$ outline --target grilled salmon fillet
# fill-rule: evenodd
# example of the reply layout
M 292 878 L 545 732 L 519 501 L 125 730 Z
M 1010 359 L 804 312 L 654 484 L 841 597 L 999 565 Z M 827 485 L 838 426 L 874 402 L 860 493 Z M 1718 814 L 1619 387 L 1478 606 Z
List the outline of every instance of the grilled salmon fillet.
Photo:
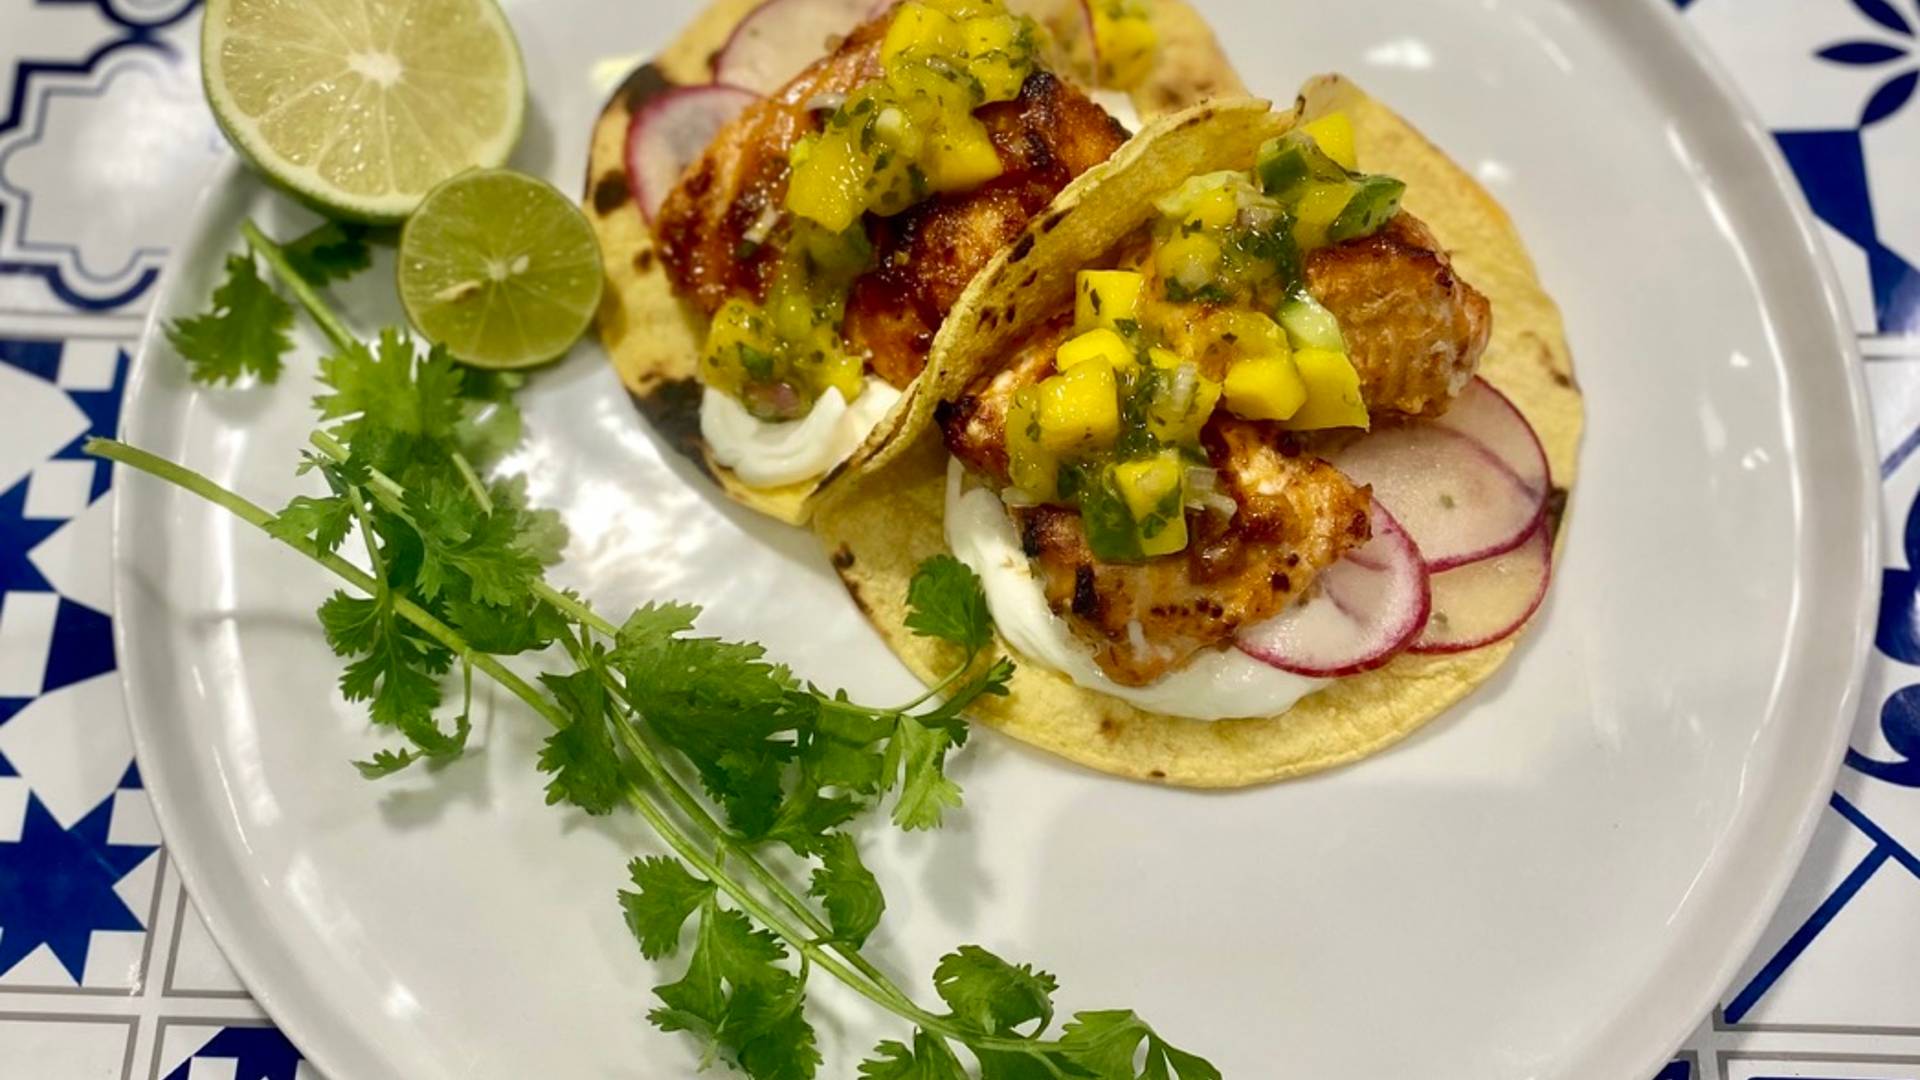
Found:
M 724 127 L 666 198 L 652 227 L 664 264 L 680 293 L 709 317 L 731 296 L 746 294 L 762 300 L 779 262 L 779 246 L 766 243 L 745 254 L 747 235 L 767 228 L 764 222 L 783 211 L 789 170 L 788 151 L 805 136 L 819 129 L 820 119 L 814 106 L 834 95 L 844 95 L 883 75 L 880 52 L 890 20 L 876 19 L 860 26 L 832 53 L 813 63 L 778 93 L 754 103 Z
M 902 389 L 924 368 L 929 347 L 945 316 L 973 276 L 1072 180 L 1111 155 L 1127 139 L 1127 130 L 1078 90 L 1043 70 L 1030 76 L 1015 99 L 986 106 L 975 113 L 986 127 L 1003 166 L 1003 175 L 970 192 L 939 195 L 889 219 L 869 214 L 866 224 L 877 255 L 873 269 L 854 282 L 842 331 L 855 350 L 868 350 L 872 371 Z M 891 15 L 862 24 L 837 50 L 808 68 L 778 94 L 754 104 L 728 125 L 667 197 L 654 227 L 665 266 L 682 294 L 709 317 L 731 296 L 764 299 L 780 260 L 779 220 L 786 197 L 789 149 L 820 126 L 824 111 L 814 108 L 883 75 L 880 53 Z M 751 244 L 748 236 L 769 236 L 769 243 Z
M 1492 325 L 1491 305 L 1485 296 L 1454 274 L 1450 258 L 1424 223 L 1404 211 L 1370 237 L 1317 249 L 1306 260 L 1308 290 L 1339 319 L 1351 358 L 1360 377 L 1362 397 L 1373 416 L 1433 417 L 1444 413 L 1471 380 L 1489 341 Z
M 1237 511 L 1231 519 L 1212 512 L 1188 511 L 1189 547 L 1180 554 L 1133 564 L 1103 563 L 1093 556 L 1077 511 L 1047 505 L 1012 511 L 1050 606 L 1090 646 L 1102 671 L 1121 685 L 1146 685 L 1181 666 L 1206 647 L 1226 647 L 1239 629 L 1276 615 L 1308 588 L 1320 572 L 1369 538 L 1369 494 L 1312 452 L 1326 436 L 1290 434 L 1271 424 L 1244 421 L 1221 410 L 1203 431 L 1203 445 Z M 1370 411 L 1380 421 L 1442 414 L 1474 374 L 1491 330 L 1491 308 L 1484 296 L 1453 274 L 1447 256 L 1426 226 L 1404 212 L 1372 237 L 1316 250 L 1307 260 L 1308 289 L 1338 317 Z M 957 401 L 941 404 L 937 414 L 949 450 L 972 471 L 1002 485 L 1008 483 L 1005 419 L 1016 391 L 1053 373 L 1053 355 L 1072 330 L 1071 313 L 1063 313 L 1036 330 L 999 370 L 981 375 Z M 1118 262 L 1130 265 L 1141 245 L 1128 244 Z
M 1279 614 L 1328 566 L 1369 539 L 1369 495 L 1324 461 L 1298 452 L 1265 426 L 1227 417 L 1212 423 L 1205 435 L 1209 455 L 1241 510 L 1230 520 L 1211 512 L 1188 511 L 1189 547 L 1179 554 L 1132 564 L 1103 563 L 1093 556 L 1078 512 L 1051 506 L 1014 509 L 1015 522 L 1051 609 L 1065 619 L 1076 636 L 1093 647 L 1096 662 L 1117 684 L 1146 686 L 1185 664 L 1204 649 L 1226 646 L 1239 629 Z

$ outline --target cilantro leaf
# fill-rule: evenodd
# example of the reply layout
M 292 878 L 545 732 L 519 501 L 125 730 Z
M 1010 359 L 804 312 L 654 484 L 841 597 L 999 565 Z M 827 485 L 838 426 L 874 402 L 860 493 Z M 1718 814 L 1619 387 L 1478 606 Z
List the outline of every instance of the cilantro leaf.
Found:
M 832 838 L 833 830 L 850 821 L 864 808 L 865 803 L 849 797 L 822 795 L 817 787 L 802 783 L 781 804 L 772 826 L 766 832 L 763 839 L 786 844 L 796 854 L 807 856 L 819 853 Z
M 571 803 L 595 816 L 610 814 L 624 795 L 624 768 L 607 725 L 608 703 L 606 692 L 597 672 L 588 668 L 566 676 L 543 674 L 540 678 L 570 717 L 569 725 L 553 733 L 545 742 L 538 762 L 541 770 L 553 775 L 547 789 L 547 804 Z
M 940 959 L 933 976 L 936 991 L 952 1010 L 955 1018 L 988 1036 L 1001 1035 L 1031 1021 L 1040 1021 L 1035 1034 L 1050 1025 L 1053 1015 L 1052 996 L 1058 985 L 1054 976 L 1026 965 L 1015 966 L 979 946 L 965 945 Z
M 946 810 L 958 808 L 962 803 L 961 788 L 944 774 L 945 754 L 958 740 L 952 730 L 942 727 L 927 727 L 911 716 L 901 716 L 895 733 L 887 748 L 883 768 L 883 790 L 891 791 L 897 784 L 901 791 L 892 816 L 898 827 L 909 831 L 938 828 Z
M 530 607 L 495 607 L 462 598 L 449 598 L 445 604 L 445 619 L 475 651 L 492 655 L 511 656 L 546 648 L 568 631 L 569 624 L 564 616 L 550 604 L 539 602 Z
M 716 894 L 716 887 L 711 883 L 696 878 L 676 859 L 657 856 L 633 861 L 629 868 L 630 876 L 639 892 L 622 891 L 619 895 L 629 928 L 640 945 L 643 956 L 656 961 L 677 951 L 682 928 L 689 917 Z
M 419 759 L 415 751 L 408 749 L 398 750 L 380 749 L 370 759 L 353 763 L 363 778 L 370 780 L 378 780 L 404 771 Z
M 369 229 L 357 224 L 328 221 L 282 246 L 284 256 L 297 273 L 311 284 L 321 286 L 348 279 L 371 266 L 371 254 L 365 238 Z
M 832 833 L 820 847 L 821 864 L 812 875 L 809 894 L 819 898 L 828 913 L 834 940 L 860 948 L 879 923 L 886 906 L 884 897 L 875 878 L 862 862 L 855 842 L 846 833 Z
M 876 1057 L 861 1063 L 857 1072 L 861 1080 L 968 1080 L 965 1069 L 942 1040 L 929 1036 L 925 1031 L 916 1031 L 912 1048 L 892 1040 L 882 1042 L 876 1049 Z
M 1090 1069 L 1101 1080 L 1220 1080 L 1221 1073 L 1207 1061 L 1166 1044 L 1138 1015 L 1126 1010 L 1080 1012 L 1067 1025 L 1060 1044 L 1062 1053 L 1077 1064 Z M 1147 1045 L 1143 1071 L 1136 1071 L 1134 1064 L 1143 1040 Z
M 695 949 L 683 978 L 654 989 L 663 1006 L 650 1012 L 649 1019 L 665 1031 L 687 1031 L 704 1039 L 710 1052 L 722 1052 L 756 1080 L 810 1080 L 821 1061 L 811 1026 L 804 1018 L 804 982 L 781 966 L 788 954 L 772 933 L 754 929 L 745 916 L 709 901 L 702 908 Z
M 422 543 L 422 557 L 414 582 L 429 601 L 464 583 L 465 594 L 481 604 L 509 606 L 528 597 L 541 572 L 539 560 L 522 547 L 518 512 L 508 508 L 491 513 L 482 509 L 462 482 L 436 476 L 423 487 L 409 491 L 405 501 Z
M 337 551 L 348 535 L 354 520 L 353 510 L 346 498 L 337 495 L 323 498 L 297 496 L 266 526 L 269 534 L 285 542 L 314 550 L 329 552 Z
M 336 593 L 323 604 L 318 614 L 328 641 L 338 655 L 356 658 L 344 668 L 338 685 L 349 702 L 369 702 L 373 723 L 400 731 L 432 757 L 456 755 L 465 743 L 465 725 L 452 737 L 440 732 L 431 716 L 442 700 L 439 678 L 451 664 L 452 654 L 397 617 L 388 602 Z
M 321 360 L 321 379 L 333 391 L 316 396 L 313 403 L 323 419 L 345 421 L 334 429 L 337 436 L 356 447 L 362 435 L 371 432 L 388 443 L 402 436 L 446 441 L 461 415 L 462 372 L 449 355 L 435 346 L 424 359 L 418 358 L 412 341 L 398 328 L 383 330 L 376 349 L 359 343 Z
M 210 310 L 200 315 L 175 321 L 166 328 L 167 339 L 188 364 L 192 380 L 205 384 L 234 383 L 250 373 L 266 383 L 273 383 L 281 371 L 285 354 L 293 347 L 289 333 L 294 319 L 293 309 L 259 275 L 251 254 L 230 255 L 226 262 L 227 278 L 213 293 Z
M 785 769 L 796 753 L 791 735 L 812 711 L 794 700 L 796 685 L 786 667 L 767 662 L 762 646 L 686 636 L 699 609 L 673 604 L 647 606 L 634 613 L 618 633 L 610 663 L 624 676 L 626 697 L 637 714 L 654 733 L 693 764 L 706 790 L 722 806 L 731 825 L 750 838 L 762 838 L 773 825 L 784 797 Z
M 940 554 L 921 563 L 910 583 L 908 601 L 911 609 L 904 622 L 915 634 L 946 641 L 974 653 L 985 647 L 992 639 L 992 622 L 982 583 L 971 569 L 951 555 Z

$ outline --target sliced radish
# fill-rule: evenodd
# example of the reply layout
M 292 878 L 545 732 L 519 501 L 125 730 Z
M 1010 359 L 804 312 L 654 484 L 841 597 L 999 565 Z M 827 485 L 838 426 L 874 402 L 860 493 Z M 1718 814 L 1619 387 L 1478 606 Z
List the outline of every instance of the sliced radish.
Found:
M 765 0 L 741 21 L 713 61 L 715 81 L 748 89 L 764 96 L 777 93 L 824 53 L 830 40 L 846 35 L 871 16 L 886 9 L 871 0 Z
M 1517 547 L 1543 518 L 1546 491 L 1532 489 L 1493 452 L 1471 437 L 1435 424 L 1423 423 L 1377 430 L 1334 455 L 1333 464 L 1356 483 L 1372 485 L 1374 498 L 1394 515 L 1424 555 L 1431 571 L 1438 572 L 1500 554 Z
M 759 97 L 750 91 L 729 85 L 713 84 L 676 88 L 651 99 L 630 121 L 626 153 L 629 178 L 634 197 L 647 221 L 652 223 L 665 199 L 688 167 L 698 160 L 723 127 Z
M 1482 378 L 1476 376 L 1447 412 L 1433 423 L 1473 439 L 1489 450 L 1518 477 L 1529 490 L 1544 496 L 1551 486 L 1551 473 L 1543 447 L 1532 427 L 1511 400 Z
M 1427 571 L 1419 549 L 1398 522 L 1376 501 L 1371 514 L 1373 537 L 1368 544 L 1326 570 L 1319 578 L 1319 590 L 1277 617 L 1243 630 L 1235 640 L 1239 650 L 1275 668 L 1306 676 L 1330 678 L 1360 673 L 1383 666 L 1418 637 L 1428 620 L 1431 598 Z
M 1416 653 L 1440 654 L 1470 651 L 1504 640 L 1524 626 L 1545 600 L 1552 572 L 1551 545 L 1544 520 L 1519 546 L 1505 554 L 1432 575 L 1432 612 L 1426 628 L 1411 648 Z

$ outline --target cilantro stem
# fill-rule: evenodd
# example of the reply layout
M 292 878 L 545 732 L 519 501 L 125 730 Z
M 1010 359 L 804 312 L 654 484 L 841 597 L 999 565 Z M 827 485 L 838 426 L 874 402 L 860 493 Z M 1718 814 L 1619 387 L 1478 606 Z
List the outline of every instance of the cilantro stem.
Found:
M 624 718 L 619 726 L 625 745 L 646 772 L 695 823 L 721 841 L 724 854 L 736 854 L 755 877 L 797 915 L 803 910 L 813 937 L 794 928 L 698 845 L 631 779 L 624 786 L 627 800 L 677 855 L 696 868 L 753 918 L 785 940 L 806 961 L 817 965 L 873 1003 L 951 1042 L 1032 1056 L 1060 1075 L 1046 1052 L 1058 1043 L 972 1035 L 914 1003 L 896 984 L 853 949 L 842 963 L 842 942 L 826 947 L 815 938 L 829 931 L 796 895 L 700 806 Z M 190 468 L 116 440 L 92 438 L 83 447 L 87 454 L 143 472 L 206 500 L 269 535 L 277 516 Z M 526 703 L 555 728 L 566 728 L 573 720 L 544 694 L 493 656 L 473 650 L 453 629 L 405 597 L 389 596 L 394 612 Z M 381 595 L 381 582 L 339 556 L 280 539 L 283 545 L 300 553 L 369 596 Z M 611 635 L 618 629 L 572 598 L 552 590 L 553 601 Z
M 344 352 L 359 344 L 354 335 L 288 260 L 282 247 L 266 235 L 250 219 L 241 223 L 241 231 L 250 248 L 265 261 L 274 275 L 322 330 L 336 350 Z
M 205 499 L 260 530 L 267 532 L 277 519 L 274 514 L 187 467 L 116 440 L 92 438 L 84 446 L 85 453 L 141 471 Z M 393 596 L 390 600 L 394 612 L 526 702 L 556 727 L 565 727 L 571 721 L 564 712 L 519 675 L 492 656 L 473 650 L 454 630 L 405 597 Z M 339 556 L 281 539 L 283 545 L 309 558 L 372 598 L 381 595 L 381 582 Z
M 944 1026 L 941 1020 L 918 1007 L 876 969 L 870 977 L 846 967 L 809 937 L 776 918 L 760 899 L 696 846 L 635 784 L 627 784 L 627 799 L 676 853 L 697 868 L 755 918 L 787 940 L 796 950 L 877 1004 L 931 1030 Z M 94 438 L 87 442 L 84 452 L 148 474 L 202 498 L 265 533 L 277 519 L 274 514 L 190 468 L 116 440 Z M 555 703 L 495 657 L 473 650 L 454 630 L 404 597 L 390 596 L 394 612 L 521 699 L 557 729 L 573 722 Z M 670 793 L 681 808 L 695 814 L 695 822 L 712 831 L 768 886 L 798 904 L 798 898 L 757 859 L 737 849 L 736 842 L 667 771 L 650 747 L 640 744 L 635 755 L 650 776 Z M 381 595 L 381 583 L 342 557 L 279 540 L 371 597 Z M 637 737 L 625 721 L 619 725 L 632 751 Z M 612 624 L 596 616 L 593 620 L 616 632 Z M 569 606 L 587 610 L 567 597 Z M 815 932 L 826 933 L 824 923 Z

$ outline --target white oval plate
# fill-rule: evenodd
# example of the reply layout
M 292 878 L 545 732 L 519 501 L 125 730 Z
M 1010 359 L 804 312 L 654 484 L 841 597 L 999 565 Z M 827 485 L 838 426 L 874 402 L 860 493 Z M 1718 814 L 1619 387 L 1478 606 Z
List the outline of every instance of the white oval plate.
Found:
M 880 840 L 874 858 L 892 904 L 873 954 L 922 993 L 937 955 L 970 940 L 1059 974 L 1064 1008 L 1132 1007 L 1236 1077 L 1640 1080 L 1696 1025 L 1757 936 L 1799 858 L 1843 744 L 1869 626 L 1877 499 L 1853 346 L 1813 231 L 1769 142 L 1658 0 L 1359 0 L 1341 3 L 1204 2 L 1250 84 L 1280 98 L 1321 69 L 1348 70 L 1484 179 L 1515 215 L 1567 317 L 1592 416 L 1566 560 L 1543 621 L 1504 674 L 1400 749 L 1333 775 L 1223 797 L 1160 790 L 1090 775 L 983 733 L 956 765 L 969 805 L 942 834 Z M 346 764 L 379 743 L 332 691 L 336 668 L 310 617 L 332 583 L 299 559 L 197 502 L 123 473 L 116 533 L 121 650 L 140 761 L 174 852 L 215 933 L 256 995 L 318 1065 L 337 1079 L 683 1076 L 696 1064 L 688 1041 L 654 1033 L 642 1019 L 660 974 L 638 956 L 613 903 L 627 857 L 655 847 L 638 823 L 594 821 L 544 806 L 533 764 L 538 723 L 505 704 L 481 721 L 482 750 L 446 772 L 368 785 Z M 526 393 L 532 436 L 515 463 L 575 530 L 565 576 L 610 612 L 662 597 L 706 604 L 706 629 L 760 640 L 807 677 L 883 702 L 917 690 L 849 605 L 813 541 L 729 506 L 645 432 L 597 351 L 587 346 Z M 159 335 L 149 330 L 126 415 L 126 436 L 273 505 L 299 490 L 290 467 L 307 431 L 311 334 L 281 387 L 211 392 L 191 386 Z M 530 0 L 512 6 L 536 90 L 521 166 L 576 188 L 588 130 L 608 83 L 673 32 L 693 1 Z M 216 183 L 159 311 L 161 319 L 198 309 L 246 213 L 291 231 L 297 217 L 236 169 Z M 904 1031 L 815 979 L 832 1078 L 878 1037 Z M 357 318 L 395 317 L 388 283 L 373 273 L 343 298 Z

